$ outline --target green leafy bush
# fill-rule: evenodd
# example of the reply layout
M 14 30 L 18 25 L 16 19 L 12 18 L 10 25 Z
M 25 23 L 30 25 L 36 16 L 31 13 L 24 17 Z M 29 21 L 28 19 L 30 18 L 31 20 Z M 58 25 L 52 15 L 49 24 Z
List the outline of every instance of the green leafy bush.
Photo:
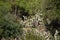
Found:
M 58 18 L 60 21 L 59 17 L 60 19 L 60 7 L 59 3 L 60 5 L 60 0 L 46 0 L 42 2 L 43 4 L 42 5 L 42 9 L 44 14 L 44 18 L 49 18 L 47 19 L 52 20 Z
M 32 33 L 28 33 L 26 36 L 26 40 L 47 40 L 45 38 L 40 35 L 35 35 Z
M 0 37 L 17 37 L 17 35 L 21 35 L 22 34 L 21 30 L 22 31 L 21 29 L 22 25 L 18 23 L 15 22 L 15 17 L 12 16 L 14 15 L 10 15 L 10 11 L 9 13 L 11 5 L 7 2 L 5 3 L 1 1 L 0 2 L 0 31 L 1 29 L 0 33 Z
M 0 29 L 3 31 L 0 31 L 1 33 L 0 32 L 0 37 L 17 37 L 17 36 L 22 34 L 21 26 L 22 27 L 19 23 L 14 22 L 11 20 L 6 20 L 6 18 L 2 18 L 4 19 L 1 19 L 0 24 Z M 7 17 L 8 17 L 8 16 L 7 15 Z

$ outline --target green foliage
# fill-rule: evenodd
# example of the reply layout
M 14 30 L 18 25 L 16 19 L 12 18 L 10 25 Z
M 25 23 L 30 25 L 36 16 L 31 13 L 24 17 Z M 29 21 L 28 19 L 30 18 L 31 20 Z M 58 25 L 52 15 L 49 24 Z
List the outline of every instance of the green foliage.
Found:
M 28 33 L 26 36 L 26 40 L 47 40 L 45 38 L 40 35 L 35 35 L 32 33 Z
M 13 20 L 9 18 L 7 20 L 8 14 L 6 18 L 4 17 L 7 15 L 3 16 L 2 20 L 1 18 L 0 21 L 0 28 L 1 32 L 0 30 L 1 34 L 0 32 L 0 37 L 17 37 L 17 36 L 22 34 L 21 26 L 22 27 L 19 23 L 14 22 Z
M 40 8 L 40 1 L 39 0 L 35 1 L 37 0 L 16 0 L 13 2 L 9 0 L 0 0 L 0 29 L 1 29 L 0 33 L 1 31 L 0 36 L 7 37 L 11 36 L 9 37 L 13 36 L 20 35 L 20 31 L 19 31 L 21 28 L 22 27 L 19 23 L 15 22 L 16 18 L 14 17 L 12 17 L 14 16 L 9 14 L 11 10 L 11 5 L 14 4 L 19 5 L 21 7 L 25 8 L 27 12 L 27 9 L 31 15 L 35 9 Z M 38 7 L 38 5 L 39 5 L 39 6 Z
M 46 40 L 45 37 L 41 36 L 39 33 L 35 34 L 34 32 L 36 28 L 34 29 L 33 27 L 31 32 L 31 30 L 27 30 L 27 31 L 24 36 L 22 36 L 21 40 Z M 33 32 L 33 30 L 34 30 L 34 31 Z
M 44 16 L 45 21 L 44 19 L 45 25 L 48 27 L 46 27 L 51 33 L 51 34 L 55 35 L 51 32 L 57 31 L 55 30 L 59 30 L 60 26 L 59 28 L 58 25 L 60 25 L 60 0 L 46 0 L 42 2 L 42 9 Z M 59 20 L 57 21 L 54 20 Z M 47 19 L 49 20 L 46 20 Z M 57 25 L 58 26 L 56 26 L 56 25 Z M 53 30 L 55 31 L 52 31 Z
M 26 12 L 27 10 L 29 13 L 30 14 L 34 14 L 32 13 L 36 14 L 34 13 L 38 11 L 38 9 L 43 11 L 44 18 L 48 18 L 48 19 L 52 20 L 56 18 L 58 18 L 59 19 L 59 22 L 60 20 L 59 18 L 60 18 L 60 0 L 14 0 L 14 2 L 11 1 L 13 0 L 0 0 L 0 36 L 7 37 L 12 37 L 10 36 L 15 37 L 18 35 L 21 35 L 22 34 L 22 30 L 21 29 L 22 25 L 16 22 L 15 23 L 16 17 L 10 14 L 12 4 L 15 4 L 19 6 L 20 7 L 24 8 Z M 27 34 L 26 38 L 28 39 L 26 40 L 43 40 L 41 39 L 45 40 L 43 38 L 39 36 L 37 38 L 37 36 L 30 33 L 31 34 Z
M 60 16 L 60 7 L 59 3 L 60 5 L 60 0 L 45 0 L 43 3 L 42 9 L 44 13 L 44 17 L 45 17 L 51 20 L 58 18 L 60 21 L 59 17 L 60 18 L 59 14 Z
M 11 17 L 14 15 L 10 15 L 10 12 L 9 12 L 11 9 L 11 4 L 9 2 L 1 0 L 0 3 L 0 37 L 17 37 L 17 35 L 21 35 L 22 34 L 21 30 L 22 32 L 21 28 L 22 26 L 18 23 L 15 22 L 15 17 Z
M 35 12 L 36 9 L 40 9 L 40 6 L 41 0 L 16 0 L 16 4 L 20 6 L 21 7 L 25 8 L 27 12 L 27 9 L 31 15 L 32 14 L 34 10 Z

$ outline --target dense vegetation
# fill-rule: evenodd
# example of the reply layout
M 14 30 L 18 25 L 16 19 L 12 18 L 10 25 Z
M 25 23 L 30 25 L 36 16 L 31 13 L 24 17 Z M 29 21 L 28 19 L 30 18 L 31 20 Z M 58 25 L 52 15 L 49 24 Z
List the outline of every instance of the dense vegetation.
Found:
M 24 20 L 23 16 L 26 16 L 29 17 L 29 16 L 34 16 L 38 11 L 41 11 L 43 15 L 44 22 L 46 26 L 49 25 L 48 29 L 51 31 L 51 30 L 53 30 L 53 28 L 56 28 L 57 30 L 60 30 L 59 28 L 60 28 L 60 0 L 0 0 L 0 39 L 1 37 L 16 37 L 17 35 L 21 35 L 22 34 L 22 25 L 19 23 L 19 21 L 17 21 L 19 18 L 22 18 Z M 50 26 L 54 26 L 54 27 L 52 27 L 52 29 L 49 29 L 49 28 L 51 28 Z M 52 23 L 53 20 L 55 23 Z M 33 36 L 31 35 L 32 37 L 34 37 L 34 35 Z M 27 38 L 30 36 L 27 36 Z M 48 19 L 48 21 L 46 19 Z M 57 27 L 58 25 L 59 27 Z M 34 40 L 36 40 L 35 38 Z M 37 40 L 39 40 L 38 38 Z M 17 14 L 15 15 L 15 14 Z M 39 13 L 40 14 L 40 13 Z M 57 19 L 57 20 L 56 20 Z M 55 24 L 55 25 L 54 25 Z M 39 38 L 39 37 L 38 37 Z M 32 38 L 31 38 L 32 39 Z
M 46 0 L 41 3 L 43 3 L 42 8 L 44 16 L 44 22 L 47 27 L 48 31 L 49 29 L 50 31 L 53 36 L 56 30 L 60 30 L 60 0 Z

